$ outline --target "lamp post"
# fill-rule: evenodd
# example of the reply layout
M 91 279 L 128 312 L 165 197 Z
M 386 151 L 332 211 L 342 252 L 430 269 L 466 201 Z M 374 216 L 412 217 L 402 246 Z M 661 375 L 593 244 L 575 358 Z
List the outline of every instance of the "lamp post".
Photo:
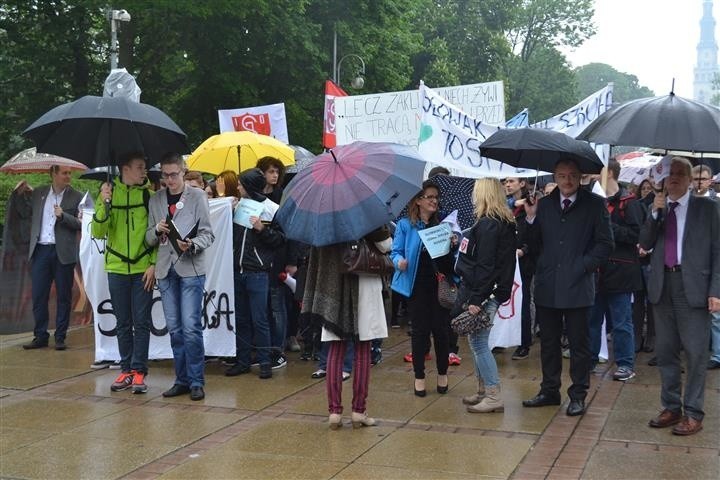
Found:
M 130 15 L 126 10 L 112 10 L 108 12 L 108 17 L 111 23 L 111 33 L 110 56 L 110 65 L 112 70 L 117 68 L 118 49 L 117 36 L 117 32 L 119 28 L 119 22 L 128 22 L 132 19 Z
M 361 63 L 361 67 L 356 76 L 351 81 L 351 86 L 356 89 L 360 89 L 364 87 L 365 64 L 363 59 L 359 55 L 353 54 L 348 54 L 337 60 L 337 29 L 335 25 L 334 31 L 333 44 L 333 80 L 340 88 L 341 84 L 341 67 L 344 60 L 350 57 L 358 59 Z

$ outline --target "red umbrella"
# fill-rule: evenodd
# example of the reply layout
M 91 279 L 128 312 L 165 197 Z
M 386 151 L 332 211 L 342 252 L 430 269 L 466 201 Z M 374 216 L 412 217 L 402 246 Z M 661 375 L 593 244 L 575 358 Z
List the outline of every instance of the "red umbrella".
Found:
M 35 148 L 29 148 L 18 153 L 9 160 L 0 168 L 0 172 L 13 174 L 36 173 L 47 173 L 51 167 L 56 165 L 68 168 L 72 170 L 83 171 L 87 170 L 87 166 L 79 162 L 51 154 L 41 153 L 37 153 Z

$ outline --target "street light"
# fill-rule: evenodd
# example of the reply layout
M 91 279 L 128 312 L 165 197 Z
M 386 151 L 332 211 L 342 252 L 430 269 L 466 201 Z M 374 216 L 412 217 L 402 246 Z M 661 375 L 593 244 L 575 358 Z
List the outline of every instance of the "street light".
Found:
M 351 81 L 351 86 L 356 89 L 362 89 L 365 81 L 363 77 L 365 74 L 365 64 L 363 59 L 359 56 L 355 54 L 347 54 L 341 58 L 337 64 L 336 81 L 337 85 L 341 86 L 340 82 L 341 80 L 341 66 L 343 61 L 348 58 L 351 57 L 358 59 L 361 63 L 361 67 L 354 78 Z
M 335 25 L 333 35 L 333 80 L 336 85 L 341 86 L 341 65 L 344 60 L 349 57 L 353 57 L 357 59 L 361 62 L 361 68 L 357 73 L 357 74 L 351 81 L 351 86 L 356 89 L 360 89 L 364 87 L 365 64 L 363 59 L 359 56 L 355 54 L 348 54 L 342 57 L 338 63 L 337 58 L 337 25 Z
M 128 22 L 131 20 L 131 16 L 126 10 L 122 9 L 123 10 L 112 10 L 107 13 L 111 23 L 111 34 L 110 57 L 111 70 L 116 69 L 117 67 L 118 49 L 117 36 L 117 32 L 119 28 L 119 22 Z

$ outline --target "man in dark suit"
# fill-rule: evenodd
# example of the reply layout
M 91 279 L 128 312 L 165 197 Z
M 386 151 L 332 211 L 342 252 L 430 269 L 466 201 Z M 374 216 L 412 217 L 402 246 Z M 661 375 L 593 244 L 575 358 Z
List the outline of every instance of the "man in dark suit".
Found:
M 673 426 L 672 433 L 678 435 L 691 435 L 702 429 L 707 353 L 711 325 L 710 314 L 720 312 L 720 204 L 708 198 L 693 196 L 689 190 L 692 178 L 690 161 L 682 157 L 673 157 L 669 175 L 665 180 L 665 191 L 656 192 L 652 210 L 641 232 L 640 246 L 643 251 L 653 250 L 648 285 L 648 297 L 653 306 L 656 326 L 656 353 L 662 381 L 661 400 L 663 411 L 649 422 L 650 427 L 662 428 Z M 687 371 L 684 398 L 680 399 L 682 388 L 680 354 L 682 348 L 685 353 Z
M 555 165 L 554 176 L 558 188 L 535 204 L 526 203 L 527 242 L 532 250 L 538 252 L 534 294 L 537 321 L 540 327 L 542 372 L 543 378 L 539 394 L 523 403 L 526 408 L 561 404 L 560 394 L 562 362 L 561 337 L 564 324 L 570 345 L 570 372 L 572 384 L 568 390 L 570 402 L 566 413 L 571 416 L 580 415 L 585 411 L 585 399 L 589 385 L 589 374 L 591 359 L 589 343 L 589 312 L 595 298 L 595 273 L 599 266 L 606 263 L 613 248 L 613 240 L 608 213 L 603 199 L 580 187 L 580 170 L 574 160 L 561 160 Z
M 22 346 L 26 349 L 36 349 L 48 346 L 49 335 L 47 330 L 49 321 L 49 310 L 48 305 L 51 286 L 55 283 L 57 301 L 55 343 L 55 350 L 66 350 L 65 339 L 70 317 L 72 294 L 73 274 L 78 258 L 78 247 L 77 234 L 81 227 L 81 223 L 77 216 L 82 195 L 71 187 L 71 169 L 54 165 L 50 172 L 52 184 L 35 189 L 32 196 L 32 218 L 29 251 L 31 266 L 33 313 L 35 322 L 33 342 Z

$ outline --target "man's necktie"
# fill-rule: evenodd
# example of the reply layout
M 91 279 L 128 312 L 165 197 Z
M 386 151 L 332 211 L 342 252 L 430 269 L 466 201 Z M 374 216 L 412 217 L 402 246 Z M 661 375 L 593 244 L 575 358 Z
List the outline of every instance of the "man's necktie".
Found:
M 562 201 L 563 205 L 563 212 L 566 212 L 569 208 L 571 206 L 572 202 L 570 199 L 567 198 Z
M 677 252 L 677 244 L 678 240 L 677 227 L 677 218 L 675 210 L 678 205 L 678 202 L 669 202 L 669 210 L 665 222 L 665 237 L 664 256 L 665 266 L 670 267 L 674 267 L 679 264 Z

